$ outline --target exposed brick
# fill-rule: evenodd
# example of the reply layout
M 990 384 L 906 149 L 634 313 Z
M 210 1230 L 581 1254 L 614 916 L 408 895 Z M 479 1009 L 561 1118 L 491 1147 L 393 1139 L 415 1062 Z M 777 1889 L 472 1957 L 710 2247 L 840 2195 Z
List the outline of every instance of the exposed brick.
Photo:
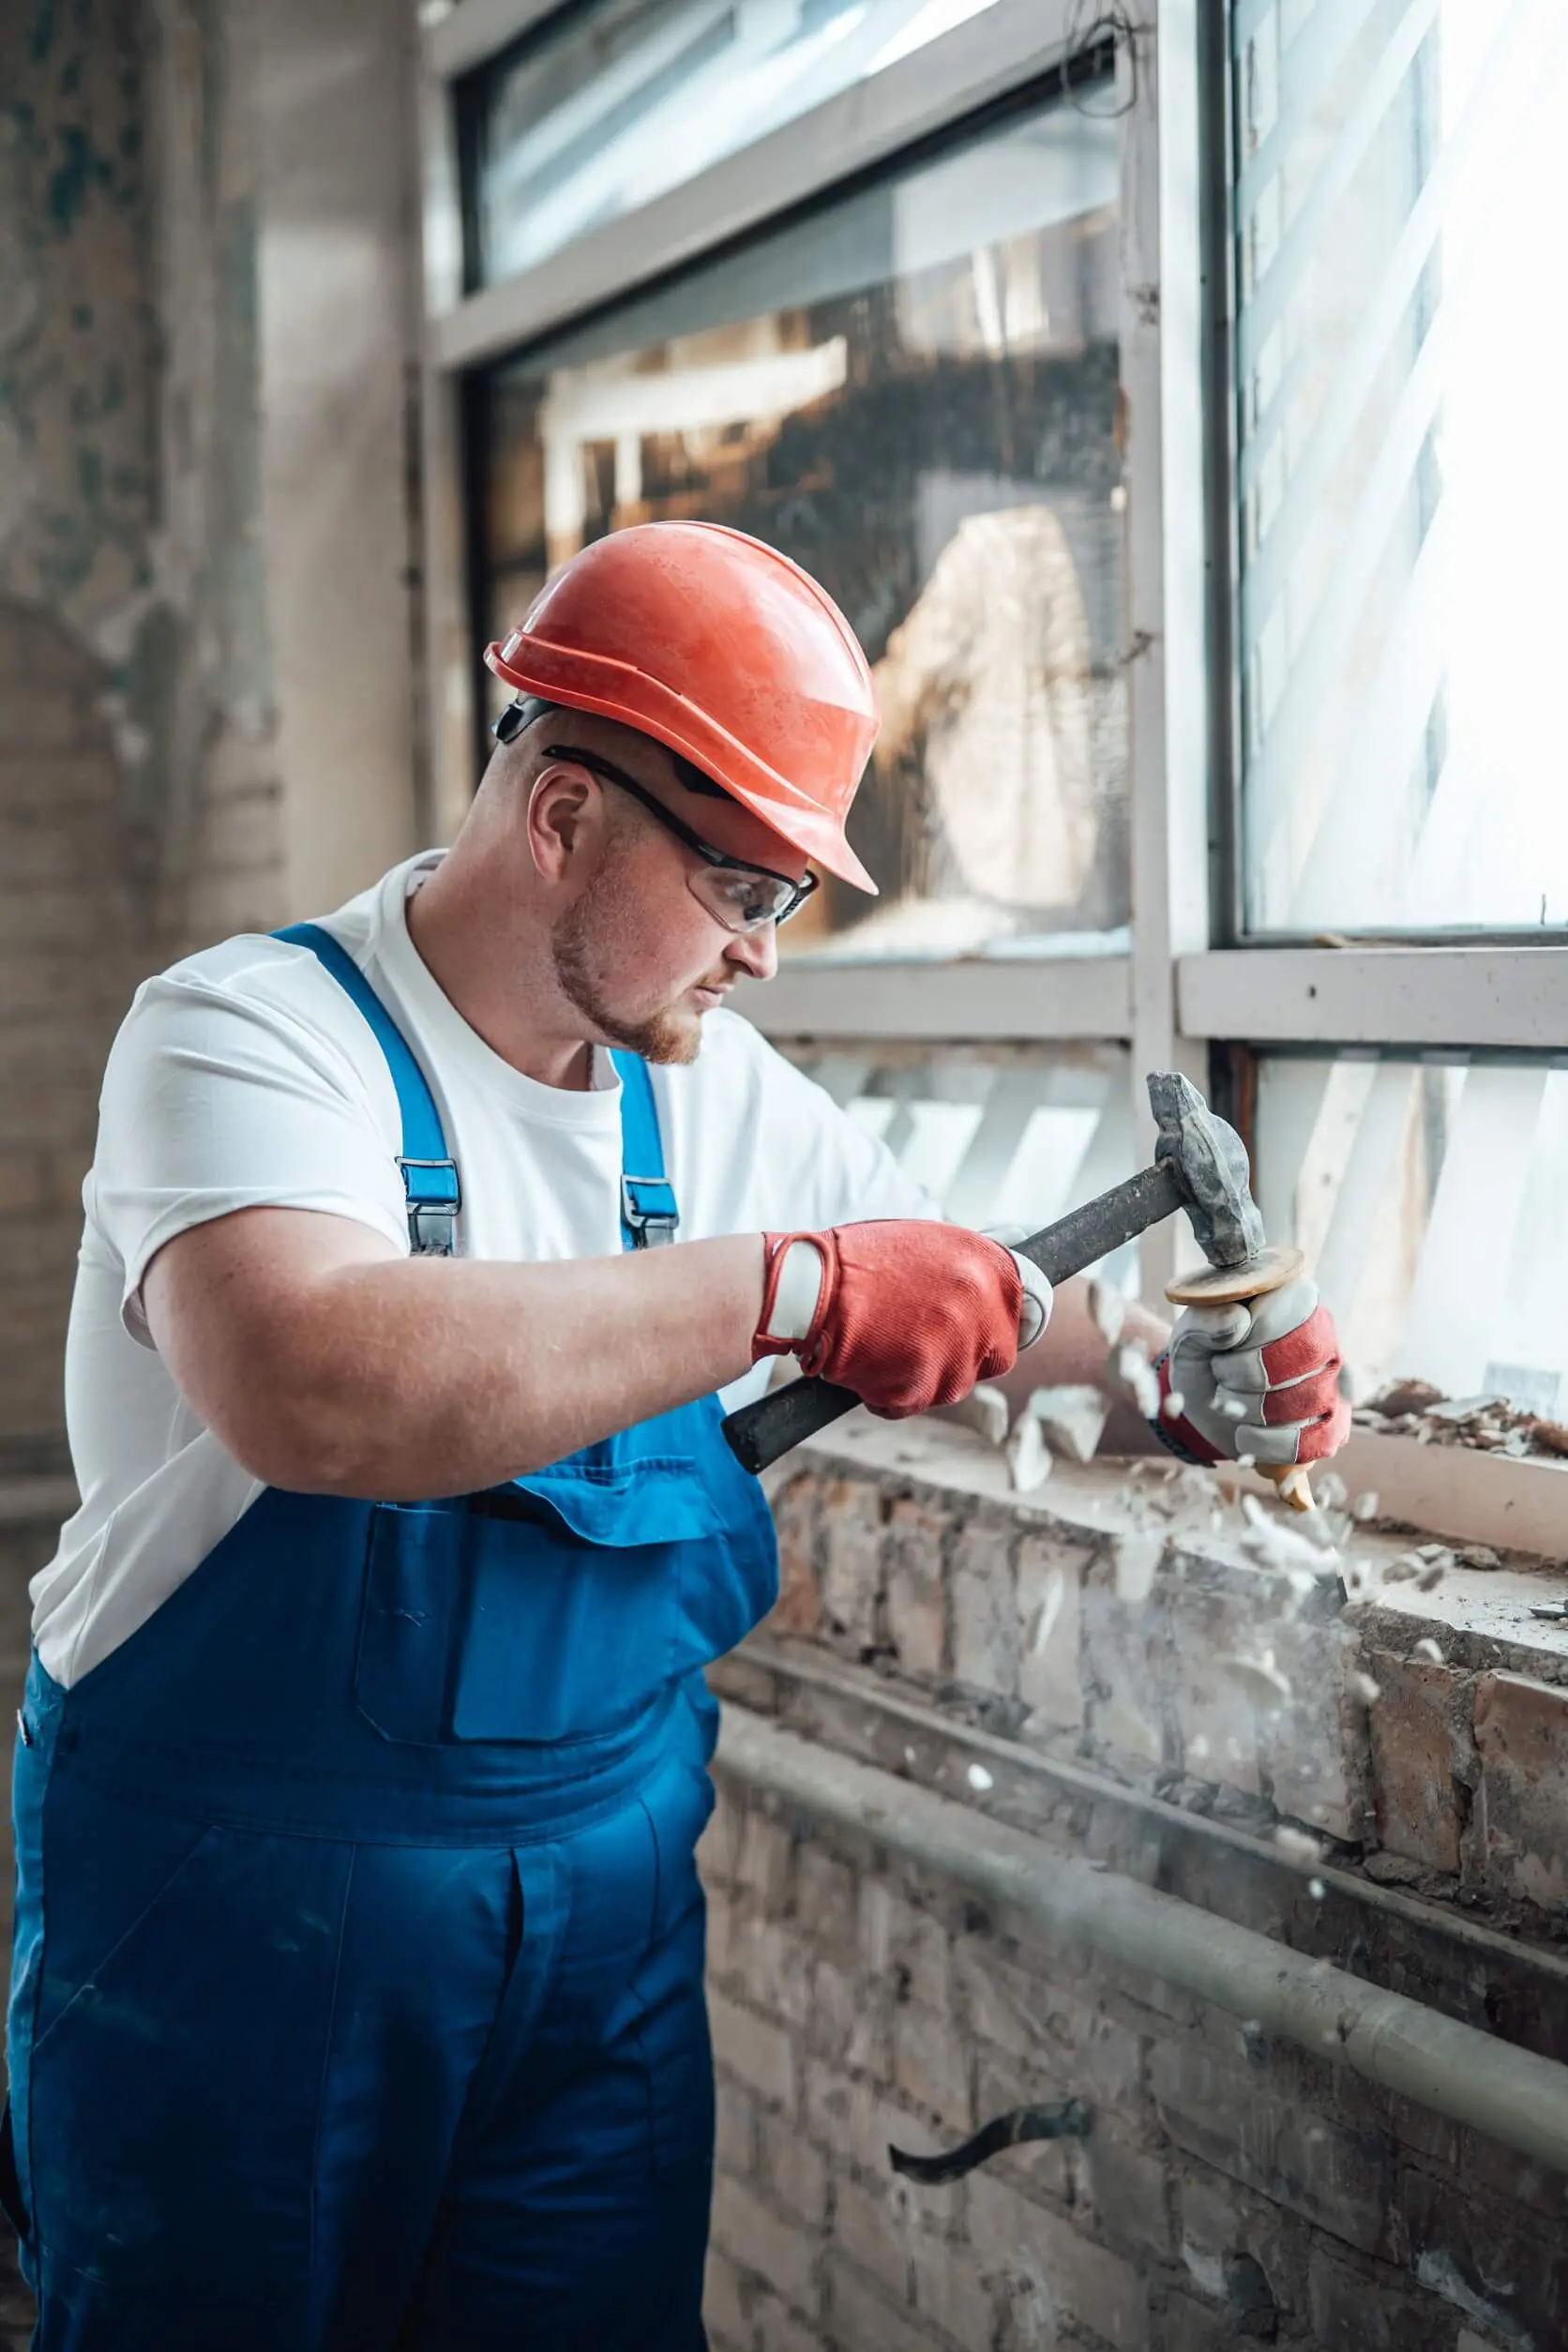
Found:
M 1144 1605 L 1131 1606 L 1117 1598 L 1108 1560 L 1095 1559 L 1081 1589 L 1081 1651 L 1088 1736 L 1093 1748 L 1115 1772 L 1146 1778 L 1166 1756 L 1164 1669 L 1168 1638 L 1159 1608 Z
M 859 1906 L 859 1951 L 865 1968 L 874 1977 L 898 1982 L 905 1993 L 932 2009 L 946 2012 L 953 1998 L 952 1941 L 939 1921 L 909 1901 L 890 1880 L 875 1879 L 862 1882 Z
M 1467 2179 L 1450 2179 L 1421 2164 L 1402 2165 L 1388 2216 L 1388 2253 L 1425 2285 L 1484 2330 L 1518 2344 L 1530 2339 L 1539 2347 L 1568 2344 L 1568 2258 L 1560 2231 L 1532 2213 L 1521 2211 Z
M 855 1950 L 858 1903 L 857 1875 L 852 1867 L 812 1839 L 800 1844 L 796 1856 L 794 1898 L 800 1931 L 816 1953 L 825 1951 L 847 1959 Z
M 1010 1696 L 1017 1691 L 1018 1660 L 1018 1612 L 1012 1568 L 1014 1529 L 1003 1515 L 981 1511 L 962 1525 L 954 1538 L 951 1572 L 953 1672 L 959 1681 L 976 1689 Z
M 749 2352 L 753 2333 L 746 2303 L 746 2291 L 741 2269 L 723 2253 L 710 2246 L 706 2263 L 703 2296 L 703 2319 L 715 2342 L 739 2347 L 741 2352 Z
M 736 1919 L 730 1944 L 729 1968 L 751 2002 L 788 2023 L 803 2027 L 811 2015 L 809 1925 L 800 1934 L 791 1925 L 760 1914 Z
M 1142 2100 L 1142 2044 L 1139 2035 L 1063 1984 L 1009 1962 L 988 1940 L 971 1937 L 957 1947 L 957 1966 L 973 2034 L 1028 2061 L 1056 2085 L 1099 2104 L 1136 2109 Z
M 873 2187 L 844 2178 L 836 2186 L 832 2239 L 836 2248 L 848 2254 L 861 2269 L 877 2279 L 897 2303 L 909 2301 L 912 2278 L 911 2234 L 906 2194 L 897 2179 L 887 2179 Z
M 1343 1626 L 1324 1627 L 1288 1621 L 1274 1631 L 1275 1661 L 1291 1684 L 1291 1698 L 1284 1708 L 1259 1719 L 1259 1751 L 1274 1804 L 1281 1813 L 1347 1840 L 1361 1836 L 1369 1825 L 1364 1745 L 1364 1711 L 1347 1693 L 1345 1678 L 1355 1663 L 1355 1637 Z
M 1090 2136 L 1076 2152 L 1076 2169 L 1082 2195 L 1099 2236 L 1119 2250 L 1168 2257 L 1171 2250 L 1172 2231 L 1168 2163 L 1158 2148 L 1136 2139 L 1106 2117 L 1097 2116 Z
M 793 2107 L 796 2078 L 795 2052 L 789 2034 L 783 2027 L 743 2009 L 719 1993 L 710 1993 L 709 2008 L 716 2062 L 769 2103 L 789 2110 Z
M 828 2196 L 828 2169 L 826 2159 L 798 2126 L 781 2117 L 768 2116 L 761 2119 L 761 2176 L 774 2203 L 815 2228 L 825 2224 Z
M 836 1478 L 824 1484 L 820 1513 L 821 1592 L 824 1624 L 843 1645 L 856 1651 L 867 1651 L 873 1645 L 879 1591 L 882 1499 L 875 1484 L 862 1479 Z
M 746 1812 L 735 1877 L 766 1912 L 776 1913 L 786 1908 L 792 1884 L 795 1841 L 787 1824 L 753 1803 Z
M 746 2185 L 722 2174 L 716 2182 L 712 2226 L 713 2242 L 742 2270 L 761 2277 L 793 2308 L 812 2317 L 819 2310 L 818 2266 L 819 2239 L 813 2231 L 776 2213 Z
M 807 2323 L 768 2292 L 761 2289 L 756 2292 L 753 2314 L 756 2326 L 758 2352 L 828 2352 L 827 2340 L 817 2328 Z
M 981 2260 L 970 2249 L 923 2231 L 912 2238 L 915 2310 L 970 2352 L 981 2352 L 992 2343 L 997 2318 L 996 2297 Z
M 1199 2303 L 1179 2290 L 1169 2291 L 1163 2308 L 1154 2315 L 1153 2341 L 1162 2352 L 1241 2352 L 1229 2321 L 1224 2313 Z
M 1374 1650 L 1366 1658 L 1366 1668 L 1381 1694 L 1368 1712 L 1378 1839 L 1381 1847 L 1442 1872 L 1458 1872 L 1461 1811 L 1454 1778 L 1448 1713 L 1457 1688 L 1457 1677 L 1442 1666 Z
M 837 2352 L 949 2352 L 942 2337 L 910 2313 L 899 2312 L 882 2290 L 863 2277 L 847 2258 L 836 2253 L 828 2258 L 828 2314 L 830 2339 Z
M 1163 2124 L 1176 2141 L 1212 2165 L 1310 2219 L 1353 2246 L 1370 2252 L 1379 2241 L 1391 2187 L 1390 2148 L 1378 2134 L 1350 2133 L 1316 2116 L 1301 2101 L 1282 2099 L 1256 2076 L 1224 2067 L 1200 2039 L 1189 2035 L 1177 2042 L 1156 2043 L 1151 2054 L 1150 2081 Z
M 826 1960 L 818 1960 L 812 1978 L 812 2010 L 807 2037 L 809 2048 L 817 2055 L 855 2071 L 879 2073 L 885 2079 L 892 2073 L 892 1982 L 869 1983 Z
M 1314 2344 L 1330 2352 L 1431 2352 L 1431 2346 L 1449 2346 L 1455 2337 L 1454 2309 L 1384 2264 L 1351 2264 L 1327 2247 L 1314 2247 L 1309 2262 L 1309 2307 Z
M 969 2235 L 983 2263 L 1029 2278 L 1041 2278 L 1057 2311 L 1081 2322 L 1120 2352 L 1143 2352 L 1150 2342 L 1146 2293 L 1135 2265 L 1090 2239 L 1061 2215 L 1020 2195 L 1005 2184 L 977 2173 L 970 2185 Z
M 1079 1658 L 1082 1579 L 1089 1553 L 1036 1532 L 1026 1531 L 1018 1544 L 1016 1564 L 1019 1652 L 1018 1696 L 1032 1710 L 1028 1730 L 1070 1732 L 1079 1729 L 1083 1720 L 1083 1691 Z
M 970 2073 L 970 2054 L 952 2016 L 912 2002 L 897 2009 L 894 2017 L 894 2078 L 897 2090 L 916 2106 L 934 2110 L 945 2121 L 964 2130 L 973 2129 Z
M 822 1600 L 818 1577 L 817 1544 L 821 1481 L 810 1471 L 793 1478 L 771 1498 L 779 1550 L 779 1597 L 768 1624 L 771 1631 L 804 1636 L 816 1635 L 822 1621 Z
M 1568 1900 L 1568 1845 L 1562 1831 L 1568 1816 L 1568 1691 L 1508 1671 L 1482 1674 L 1476 1687 L 1474 1730 L 1482 1770 L 1474 1814 L 1476 1847 L 1472 1864 L 1491 1889 L 1550 1907 Z
M 732 2083 L 720 2081 L 716 2088 L 716 2160 L 718 2168 L 746 2179 L 757 2170 L 758 2129 L 757 2110 L 749 2094 Z
M 807 2129 L 813 2141 L 830 2152 L 836 2165 L 847 2162 L 874 2179 L 887 2179 L 889 2145 L 898 2145 L 915 2153 L 938 2153 L 946 2137 L 873 2084 L 851 2081 L 823 2064 L 809 2060 L 806 2066 L 804 2104 Z M 951 2188 L 922 2189 L 923 2210 L 928 2220 L 939 2221 L 957 2208 L 960 2193 Z
M 887 1575 L 885 1606 L 888 1635 L 902 1672 L 914 1677 L 936 1677 L 947 1672 L 949 1660 L 946 1588 L 942 1553 L 952 1515 L 911 1498 L 897 1498 L 891 1506 L 887 1534 Z

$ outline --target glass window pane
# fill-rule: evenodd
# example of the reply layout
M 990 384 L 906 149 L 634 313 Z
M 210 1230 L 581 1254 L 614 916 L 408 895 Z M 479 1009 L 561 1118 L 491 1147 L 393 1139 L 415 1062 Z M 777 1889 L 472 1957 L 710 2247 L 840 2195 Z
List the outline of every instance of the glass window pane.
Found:
M 1033 1232 L 1136 1172 L 1137 1164 L 1127 1052 L 1121 1048 L 1087 1046 L 1053 1049 L 882 1044 L 838 1046 L 829 1052 L 806 1045 L 783 1048 L 860 1123 L 882 1139 L 901 1164 L 931 1191 L 955 1221 L 975 1228 L 1013 1224 Z M 1093 1270 L 1130 1292 L 1138 1289 L 1137 1244 L 1128 1244 Z
M 1494 1394 L 1550 1417 L 1568 1406 L 1568 1223 L 1561 1212 L 1561 1169 L 1568 1161 L 1568 1069 L 1546 1063 L 1271 1055 L 1259 1063 L 1254 1171 L 1256 1194 L 1271 1236 L 1304 1247 L 1338 1320 L 1360 1396 L 1396 1374 L 1430 1380 L 1452 1398 Z
M 828 946 L 865 955 L 1018 951 L 1033 940 L 1123 945 L 1127 907 L 1124 562 L 1117 415 L 1116 126 L 1059 104 L 918 170 L 903 172 L 490 373 L 483 404 L 485 493 L 481 537 L 493 635 L 519 619 L 550 570 L 602 532 L 641 520 L 698 516 L 746 529 L 782 548 L 822 580 L 853 624 L 875 668 L 884 731 L 852 819 L 852 837 L 884 894 L 878 902 L 829 882 L 780 938 L 790 954 Z
M 1251 0 L 1232 12 L 1236 49 L 1240 611 L 1245 911 L 1254 933 L 1568 927 L 1568 797 L 1559 784 L 1558 551 L 1568 533 L 1568 444 L 1535 400 L 1560 378 L 1560 225 L 1568 208 L 1568 14 L 1558 0 Z
M 471 227 L 470 283 L 488 283 L 528 268 L 584 233 L 616 219 L 982 12 L 993 0 L 581 0 L 479 71 L 462 87 L 460 117 Z

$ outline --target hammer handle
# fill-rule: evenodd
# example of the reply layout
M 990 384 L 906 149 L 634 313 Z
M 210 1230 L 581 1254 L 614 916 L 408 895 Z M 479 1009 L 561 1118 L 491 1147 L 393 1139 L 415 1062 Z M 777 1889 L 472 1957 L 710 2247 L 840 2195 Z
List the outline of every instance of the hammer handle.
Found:
M 1017 1245 L 1017 1252 L 1041 1270 L 1053 1286 L 1085 1270 L 1109 1252 L 1172 1214 L 1183 1203 L 1174 1177 L 1164 1166 L 1145 1169 Z M 843 1416 L 861 1401 L 851 1389 L 819 1379 L 800 1379 L 731 1413 L 722 1424 L 723 1433 L 741 1467 L 757 1474 L 794 1447 Z

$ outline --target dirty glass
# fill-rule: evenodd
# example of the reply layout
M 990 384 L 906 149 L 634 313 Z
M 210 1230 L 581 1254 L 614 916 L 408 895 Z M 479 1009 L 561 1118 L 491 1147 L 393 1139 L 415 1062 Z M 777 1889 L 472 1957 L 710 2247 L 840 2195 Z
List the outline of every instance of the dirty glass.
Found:
M 1560 783 L 1560 554 L 1568 536 L 1568 447 L 1547 389 L 1560 381 L 1560 247 L 1568 201 L 1568 13 L 1558 0 L 1247 1 L 1234 9 L 1241 689 L 1244 917 L 1254 934 L 1568 927 L 1568 797 Z
M 549 571 L 604 531 L 643 520 L 697 516 L 739 526 L 777 545 L 820 577 L 846 611 L 874 666 L 883 732 L 850 823 L 852 842 L 882 887 L 877 902 L 830 882 L 780 937 L 786 952 L 909 956 L 1123 944 L 1127 900 L 1123 504 L 1117 438 L 1116 124 L 1063 102 L 1035 113 L 920 169 L 902 172 L 692 273 L 685 281 L 491 371 L 480 387 L 484 621 L 496 636 L 521 616 Z
M 462 90 L 460 110 L 469 215 L 469 281 L 488 284 L 532 266 L 591 229 L 610 223 L 845 89 L 882 71 L 985 10 L 993 0 L 589 0 L 562 12 L 474 76 Z
M 1132 1175 L 1138 1166 L 1126 1050 L 1107 1045 L 1054 1048 L 894 1046 L 884 1041 L 783 1048 L 861 1125 L 882 1140 L 906 1170 L 933 1194 L 952 1220 L 975 1228 L 1018 1224 L 1032 1232 Z M 1095 1270 L 1130 1291 L 1137 1289 L 1137 1245 L 1132 1243 Z
M 1453 1399 L 1495 1395 L 1553 1419 L 1568 1411 L 1568 1223 L 1562 1213 L 1562 1168 L 1568 1165 L 1568 1059 L 1501 1062 L 1455 1058 L 1267 1056 L 1259 1063 L 1254 1163 L 1255 1190 L 1272 1238 L 1303 1246 L 1335 1313 L 1358 1395 L 1368 1395 L 1388 1378 L 1407 1375 L 1433 1383 Z

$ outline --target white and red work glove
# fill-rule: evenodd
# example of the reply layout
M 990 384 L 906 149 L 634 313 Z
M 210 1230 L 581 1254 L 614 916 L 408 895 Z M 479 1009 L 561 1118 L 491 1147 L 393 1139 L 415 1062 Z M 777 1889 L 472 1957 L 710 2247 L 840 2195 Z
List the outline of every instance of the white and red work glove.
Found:
M 1050 1286 L 1041 1272 L 1000 1244 L 964 1228 L 918 1219 L 859 1223 L 807 1234 L 765 1234 L 767 1278 L 752 1355 L 794 1353 L 806 1373 L 846 1385 L 883 1417 L 901 1418 L 960 1400 L 980 1381 L 1005 1373 L 1046 1327 L 1051 1305 Z
M 1322 1460 L 1343 1445 L 1350 1425 L 1350 1402 L 1339 1394 L 1340 1347 L 1332 1314 L 1319 1304 L 1316 1284 L 1303 1277 L 1259 1298 L 1236 1304 L 1189 1307 L 1178 1318 L 1168 1350 L 1156 1365 L 1162 1405 L 1156 1431 L 1170 1449 L 1204 1465 L 1248 1456 L 1264 1469 Z

